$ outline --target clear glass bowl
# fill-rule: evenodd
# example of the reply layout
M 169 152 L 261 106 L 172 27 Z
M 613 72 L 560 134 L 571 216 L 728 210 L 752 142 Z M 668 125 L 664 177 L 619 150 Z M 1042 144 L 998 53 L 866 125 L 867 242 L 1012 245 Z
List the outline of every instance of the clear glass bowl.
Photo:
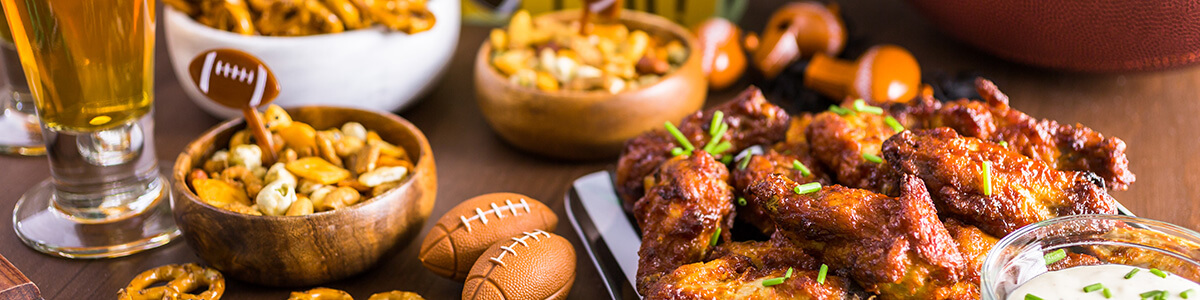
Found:
M 985 300 L 1003 300 L 1018 287 L 1034 277 L 1050 271 L 1044 260 L 1044 255 L 1059 249 L 1064 249 L 1069 253 L 1093 255 L 1100 263 L 1127 265 L 1164 270 L 1200 283 L 1200 233 L 1183 227 L 1159 221 L 1135 217 L 1112 215 L 1078 215 L 1057 218 L 1025 226 L 1001 239 L 987 254 L 981 272 L 981 297 Z

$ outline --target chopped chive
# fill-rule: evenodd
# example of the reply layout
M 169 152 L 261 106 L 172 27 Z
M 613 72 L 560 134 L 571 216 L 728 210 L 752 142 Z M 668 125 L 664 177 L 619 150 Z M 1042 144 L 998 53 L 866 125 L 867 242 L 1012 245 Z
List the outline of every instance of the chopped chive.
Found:
M 793 169 L 800 171 L 802 176 L 809 176 L 811 173 L 810 169 L 807 168 L 804 164 L 797 160 L 793 160 Z
M 1065 258 L 1066 254 L 1065 249 L 1059 249 L 1044 255 L 1045 264 L 1050 265 L 1059 261 Z
M 733 145 L 728 141 L 723 141 L 719 143 L 712 149 L 712 153 L 714 154 L 718 154 L 723 153 L 730 149 Z
M 730 164 L 732 161 L 733 156 L 723 156 L 720 161 L 724 164 Z
M 739 163 L 738 168 L 739 170 L 743 170 L 747 167 L 750 160 L 753 155 L 754 154 L 748 154 L 744 157 L 743 157 Z
M 768 287 L 780 284 L 786 279 L 782 277 L 776 277 L 778 278 L 774 278 L 768 279 L 763 281 L 762 284 L 764 287 Z
M 1134 275 L 1140 271 L 1140 269 L 1136 268 L 1134 268 L 1123 277 L 1126 279 L 1131 279 Z
M 837 105 L 831 105 L 829 109 L 829 111 L 842 116 L 849 115 L 855 115 L 854 111 L 841 107 Z
M 682 134 L 676 126 L 669 121 L 664 123 L 664 125 L 667 130 L 681 145 L 685 151 L 690 152 L 695 149 L 688 139 Z
M 1142 299 L 1153 297 L 1161 297 L 1165 292 L 1161 290 L 1154 290 L 1146 292 L 1139 294 L 1139 295 Z
M 864 100 L 860 99 L 856 99 L 853 104 L 855 110 L 861 112 L 869 113 L 879 115 L 883 115 L 883 108 L 879 107 L 867 105 Z
M 819 284 L 823 284 L 825 281 L 827 274 L 828 270 L 828 266 L 824 264 L 822 264 L 819 270 L 817 281 Z
M 1107 299 L 1112 297 L 1112 294 L 1110 290 L 1106 287 L 1102 289 L 1102 295 Z
M 1184 291 L 1179 294 L 1181 298 L 1185 299 L 1189 299 L 1192 294 L 1194 294 L 1194 290 L 1193 289 L 1189 289 Z
M 983 191 L 985 196 L 992 196 L 992 188 L 990 174 L 991 169 L 991 165 L 990 161 L 983 161 Z
M 715 111 L 709 131 L 710 135 L 715 135 L 718 130 L 719 124 L 724 124 L 723 119 L 724 115 L 722 111 L 719 110 Z
M 672 156 L 678 156 L 683 154 L 684 152 L 684 150 L 682 148 L 678 147 L 674 147 L 671 151 Z
M 890 116 L 885 116 L 884 120 L 887 125 L 891 127 L 894 131 L 898 133 L 904 131 L 905 129 L 903 125 L 899 123 L 896 119 L 889 115 Z
M 1000 141 L 999 144 L 1003 147 L 1007 148 L 1008 146 L 1008 142 L 1006 141 Z
M 1039 297 L 1032 294 L 1026 294 L 1024 298 L 1026 300 L 1044 300 L 1044 299 Z
M 1150 271 L 1153 274 L 1161 278 L 1165 278 L 1167 277 L 1167 273 L 1165 273 L 1165 272 L 1155 268 L 1151 268 Z
M 728 125 L 725 123 L 721 123 L 716 133 L 712 135 L 709 141 L 703 149 L 705 152 L 709 152 L 711 154 L 717 154 L 713 150 L 721 139 L 725 134 L 728 129 Z
M 747 200 L 743 197 L 738 197 L 737 202 L 737 203 L 739 206 L 743 206 L 747 205 Z
M 1086 293 L 1088 293 L 1103 289 L 1104 288 L 1102 283 L 1095 283 L 1084 287 L 1083 290 Z
M 862 153 L 862 157 L 866 160 L 873 163 L 881 163 L 884 161 L 879 156 L 867 153 Z
M 794 188 L 794 192 L 797 194 L 805 194 L 815 192 L 821 189 L 821 185 L 820 182 L 813 182 L 799 185 Z
M 717 227 L 717 229 L 713 234 L 711 237 L 709 245 L 711 247 L 716 245 L 719 239 L 721 231 L 721 227 Z
M 789 268 L 786 272 L 784 276 L 786 278 L 791 278 L 793 273 L 793 269 L 794 268 L 790 267 Z

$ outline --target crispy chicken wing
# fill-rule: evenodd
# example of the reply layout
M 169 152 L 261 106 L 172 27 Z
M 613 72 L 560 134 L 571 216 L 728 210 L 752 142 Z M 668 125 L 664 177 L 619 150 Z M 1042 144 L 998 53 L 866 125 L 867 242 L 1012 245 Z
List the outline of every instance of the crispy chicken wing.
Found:
M 772 175 L 768 179 L 760 181 L 750 188 L 750 200 L 764 206 L 776 224 L 776 235 L 788 236 L 790 240 L 805 241 L 800 244 L 830 266 L 836 275 L 849 275 L 867 291 L 880 294 L 883 299 L 978 299 L 978 288 L 976 284 L 961 280 L 965 262 L 962 254 L 945 227 L 938 219 L 933 204 L 919 179 L 906 175 L 901 197 L 892 198 L 865 190 L 848 188 L 836 185 L 825 187 L 818 191 L 806 194 L 798 194 L 793 190 L 798 184 L 782 175 Z
M 767 241 L 763 242 L 735 242 L 720 245 L 707 262 L 699 262 L 681 266 L 663 277 L 644 293 L 645 299 L 857 299 L 863 297 L 849 293 L 851 284 L 847 278 L 827 274 L 824 283 L 817 282 L 819 264 L 801 249 L 785 242 Z M 764 286 L 763 281 L 784 276 L 789 268 L 793 268 L 792 276 L 778 285 Z
M 851 187 L 869 189 L 874 189 L 880 174 L 882 164 L 868 160 L 866 156 L 880 157 L 880 146 L 884 140 L 897 133 L 883 121 L 885 116 L 862 112 L 839 115 L 833 112 L 825 112 L 816 114 L 805 132 L 811 147 L 811 154 L 829 170 L 840 184 Z
M 733 217 L 732 189 L 728 184 L 728 172 L 725 166 L 705 152 L 698 150 L 688 155 L 676 156 L 665 162 L 657 171 L 652 184 L 648 186 L 646 195 L 636 203 L 634 211 L 638 224 L 642 231 L 642 243 L 639 252 L 639 265 L 637 273 L 638 290 L 644 292 L 662 276 L 670 273 L 679 266 L 702 261 L 712 250 L 711 242 L 716 234 L 721 234 L 727 241 Z
M 715 111 L 723 111 L 723 121 L 729 127 L 721 141 L 729 141 L 731 146 L 721 155 L 733 154 L 753 145 L 774 143 L 783 139 L 789 123 L 789 115 L 781 108 L 767 102 L 758 89 L 751 87 L 731 101 L 704 111 L 700 111 L 687 117 L 678 125 L 678 129 L 697 149 L 701 149 L 711 140 L 710 129 Z M 627 210 L 631 210 L 635 201 L 641 198 L 644 193 L 645 181 L 662 162 L 670 158 L 672 149 L 681 146 L 672 135 L 662 128 L 645 133 L 627 141 L 618 162 L 616 173 L 617 190 Z
M 923 128 L 949 127 L 962 135 L 998 143 L 1002 141 L 1007 143 L 1009 149 L 1035 160 L 1044 161 L 1054 168 L 1061 170 L 1092 172 L 1104 180 L 1107 187 L 1116 190 L 1125 190 L 1137 178 L 1129 170 L 1124 141 L 1114 137 L 1106 137 L 1091 129 L 1078 124 L 1072 125 L 1060 124 L 1052 120 L 1036 119 L 1009 106 L 1008 98 L 990 81 L 980 78 L 976 82 L 977 89 L 985 102 L 971 101 L 964 99 L 941 104 L 929 97 L 919 101 L 924 109 L 912 110 L 913 117 L 918 120 Z
M 957 245 L 965 260 L 966 264 L 963 280 L 978 284 L 980 281 L 980 272 L 987 253 L 998 241 L 998 239 L 973 226 L 967 225 L 955 219 L 946 219 L 943 223 Z
M 948 128 L 901 132 L 883 143 L 883 156 L 898 176 L 907 175 L 921 177 L 932 196 L 940 214 L 958 219 L 975 226 L 994 236 L 1003 236 L 1025 225 L 1059 216 L 1091 213 L 1116 214 L 1116 203 L 1104 190 L 1091 181 L 1085 173 L 1081 172 L 1055 170 L 1042 162 L 1031 159 L 998 145 L 973 138 L 960 136 Z M 984 161 L 990 164 L 989 171 L 984 173 Z
M 798 183 L 819 182 L 826 185 L 833 183 L 812 157 L 808 155 L 805 148 L 796 147 L 792 149 L 785 149 L 786 153 L 782 153 L 773 149 L 768 150 L 762 155 L 755 155 L 745 158 L 744 169 L 742 162 L 738 162 L 732 169 L 733 185 L 736 194 L 744 197 L 748 188 L 754 183 L 765 179 L 773 174 L 781 174 Z M 756 203 L 739 200 L 737 210 L 739 219 L 760 229 L 763 233 L 770 234 L 774 229 L 774 224 L 761 206 Z M 804 170 L 795 168 L 797 161 Z

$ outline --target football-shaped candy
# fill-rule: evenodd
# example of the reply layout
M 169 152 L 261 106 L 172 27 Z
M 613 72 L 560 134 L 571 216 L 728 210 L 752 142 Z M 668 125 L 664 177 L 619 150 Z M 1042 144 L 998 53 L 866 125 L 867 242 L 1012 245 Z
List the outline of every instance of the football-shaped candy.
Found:
M 234 49 L 216 49 L 203 52 L 191 61 L 188 68 L 190 76 L 193 82 L 201 92 L 211 99 L 227 107 L 242 108 L 247 102 L 253 107 L 275 98 L 278 94 L 280 87 L 270 69 L 262 62 L 250 54 Z
M 488 247 L 497 242 L 523 233 L 538 230 L 552 231 L 556 229 L 558 219 L 552 210 L 542 203 L 527 196 L 513 193 L 494 193 L 478 196 L 463 202 L 453 208 L 440 218 L 423 241 L 419 258 L 427 269 L 439 275 L 459 281 L 464 280 L 476 260 Z
M 467 300 L 481 299 L 494 300 L 538 299 L 565 299 L 572 286 L 575 278 L 576 255 L 573 246 L 563 237 L 535 229 L 496 243 L 487 249 L 474 264 L 464 285 L 462 299 Z

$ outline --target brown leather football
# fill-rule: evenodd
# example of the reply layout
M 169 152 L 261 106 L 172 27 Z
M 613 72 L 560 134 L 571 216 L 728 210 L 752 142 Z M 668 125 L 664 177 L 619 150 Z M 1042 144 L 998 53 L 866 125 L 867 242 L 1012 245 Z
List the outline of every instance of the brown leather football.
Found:
M 1159 69 L 1193 63 L 1200 59 L 1200 12 L 1195 1 L 1175 0 L 1144 1 L 1134 0 L 1097 1 L 1032 0 L 909 0 L 937 27 L 959 39 L 1003 58 L 1039 66 L 1075 71 L 1114 71 Z
M 527 196 L 513 193 L 493 193 L 479 196 L 466 200 L 453 208 L 440 218 L 423 241 L 419 258 L 427 269 L 439 275 L 458 281 L 464 280 L 476 260 L 488 247 L 497 242 L 523 233 L 537 230 L 554 231 L 558 220 L 554 212 L 542 203 Z
M 462 299 L 467 300 L 482 299 L 491 300 L 544 299 L 552 300 L 566 298 L 574 282 L 576 259 L 574 248 L 565 238 L 536 229 L 496 243 L 487 249 L 474 264 L 464 285 Z

